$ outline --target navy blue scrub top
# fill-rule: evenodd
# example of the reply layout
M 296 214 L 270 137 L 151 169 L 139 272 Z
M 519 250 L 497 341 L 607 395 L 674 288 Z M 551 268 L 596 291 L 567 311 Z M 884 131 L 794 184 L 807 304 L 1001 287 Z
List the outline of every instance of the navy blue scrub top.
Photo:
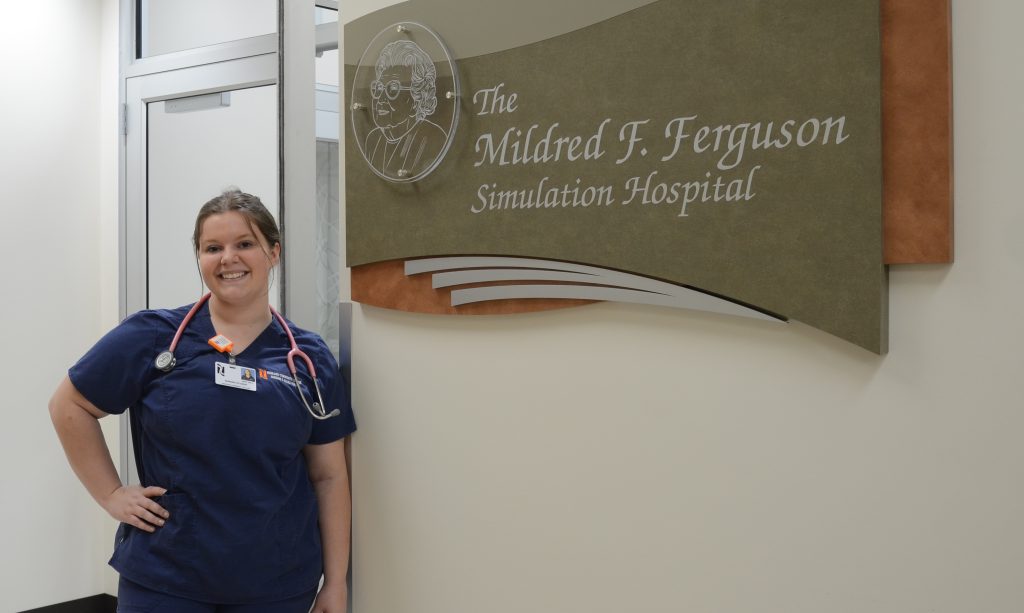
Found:
M 315 364 L 327 411 L 341 409 L 341 415 L 323 421 L 313 419 L 298 396 L 287 367 L 288 338 L 276 319 L 235 359 L 238 366 L 254 368 L 256 391 L 214 384 L 215 364 L 229 359 L 206 343 L 215 333 L 206 304 L 197 312 L 183 334 L 175 353 L 178 365 L 168 374 L 155 369 L 155 357 L 167 348 L 190 305 L 171 310 L 142 311 L 131 316 L 104 337 L 70 369 L 69 376 L 76 389 L 101 410 L 118 415 L 129 407 L 141 485 L 166 487 L 167 493 L 156 500 L 171 513 L 167 523 L 151 534 L 122 523 L 110 563 L 123 577 L 154 590 L 202 601 L 229 604 L 268 602 L 292 597 L 317 587 L 323 569 L 317 503 L 302 450 L 306 444 L 323 444 L 343 438 L 355 430 L 354 416 L 335 361 L 322 339 L 289 323 L 298 345 Z M 297 364 L 300 380 L 307 381 L 305 366 Z

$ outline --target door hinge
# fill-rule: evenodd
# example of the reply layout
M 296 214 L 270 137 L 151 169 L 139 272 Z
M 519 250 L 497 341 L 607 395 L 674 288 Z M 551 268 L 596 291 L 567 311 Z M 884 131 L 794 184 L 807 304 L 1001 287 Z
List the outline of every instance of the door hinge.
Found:
M 121 105 L 121 134 L 127 137 L 128 131 L 128 105 L 125 103 Z

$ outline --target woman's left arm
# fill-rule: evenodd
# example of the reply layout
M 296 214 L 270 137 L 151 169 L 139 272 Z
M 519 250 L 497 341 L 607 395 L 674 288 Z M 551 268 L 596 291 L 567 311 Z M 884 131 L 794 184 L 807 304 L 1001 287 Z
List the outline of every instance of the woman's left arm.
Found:
M 311 613 L 346 613 L 348 596 L 346 579 L 349 561 L 351 510 L 351 498 L 345 452 L 345 439 L 321 445 L 305 445 L 304 450 L 311 481 L 315 490 L 319 507 L 319 518 L 324 564 L 324 583 L 317 597 Z

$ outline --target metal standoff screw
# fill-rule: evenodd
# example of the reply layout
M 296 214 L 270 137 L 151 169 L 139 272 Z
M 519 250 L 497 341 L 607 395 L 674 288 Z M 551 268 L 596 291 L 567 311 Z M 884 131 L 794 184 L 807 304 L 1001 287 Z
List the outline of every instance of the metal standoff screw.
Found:
M 355 103 L 352 103 L 350 108 L 355 111 L 363 110 L 367 107 L 365 105 L 357 102 L 353 102 Z
M 396 28 L 396 32 L 399 33 L 407 33 L 410 31 L 403 25 L 398 25 Z
M 405 169 L 399 169 L 397 173 L 399 177 L 406 177 L 409 173 L 409 171 Z
M 447 91 L 446 94 L 446 98 L 450 100 L 456 97 L 456 95 L 455 93 L 451 91 Z

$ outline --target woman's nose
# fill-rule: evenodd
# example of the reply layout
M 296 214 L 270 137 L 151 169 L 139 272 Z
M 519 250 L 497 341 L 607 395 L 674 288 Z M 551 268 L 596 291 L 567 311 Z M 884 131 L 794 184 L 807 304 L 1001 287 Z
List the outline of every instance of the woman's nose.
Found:
M 237 254 L 235 250 L 231 248 L 225 248 L 221 253 L 223 263 L 232 262 L 237 259 Z

